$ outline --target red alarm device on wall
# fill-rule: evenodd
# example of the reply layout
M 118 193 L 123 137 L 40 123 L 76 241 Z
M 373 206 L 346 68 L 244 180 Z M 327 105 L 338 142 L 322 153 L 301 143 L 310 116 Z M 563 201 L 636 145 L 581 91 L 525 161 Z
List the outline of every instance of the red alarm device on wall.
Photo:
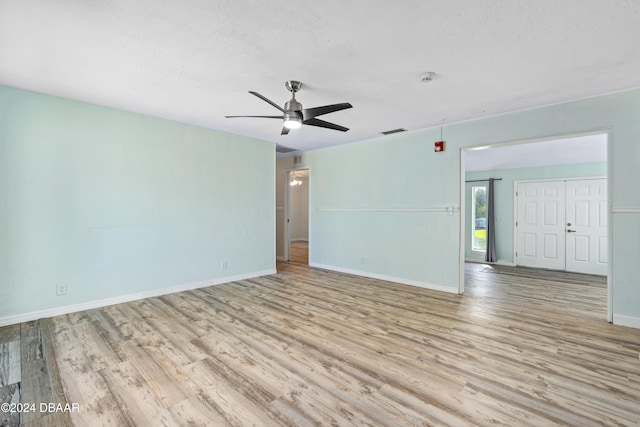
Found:
M 438 141 L 434 143 L 434 151 L 437 152 L 441 152 L 445 151 L 445 142 L 443 141 Z

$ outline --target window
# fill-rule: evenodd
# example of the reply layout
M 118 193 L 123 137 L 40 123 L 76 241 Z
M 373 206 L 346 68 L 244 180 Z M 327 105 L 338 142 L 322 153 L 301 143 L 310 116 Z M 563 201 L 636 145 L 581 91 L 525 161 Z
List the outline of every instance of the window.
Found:
M 471 226 L 472 238 L 472 251 L 486 251 L 487 223 L 487 186 L 474 186 L 472 189 L 472 198 L 471 202 L 472 210 L 472 222 Z

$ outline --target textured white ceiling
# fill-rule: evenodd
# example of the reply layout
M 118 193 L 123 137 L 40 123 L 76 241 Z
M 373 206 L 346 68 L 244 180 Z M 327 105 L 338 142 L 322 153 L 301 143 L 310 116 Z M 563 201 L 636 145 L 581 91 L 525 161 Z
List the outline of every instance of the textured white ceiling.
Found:
M 605 162 L 607 158 L 607 134 L 598 134 L 558 139 L 493 147 L 486 149 L 465 151 L 465 168 L 466 172 L 530 167 L 597 162 Z
M 412 130 L 640 87 L 640 1 L 634 0 L 354 0 L 298 1 L 201 0 L 0 0 L 0 84 L 46 93 L 259 138 L 301 150 L 307 150 L 379 137 L 381 132 L 400 127 Z M 277 115 L 279 111 L 246 92 L 252 89 L 282 105 L 290 98 L 283 82 L 293 79 L 305 84 L 297 98 L 306 108 L 340 102 L 351 102 L 355 108 L 326 115 L 321 118 L 351 128 L 347 133 L 307 126 L 281 137 L 281 122 L 270 119 L 224 119 L 225 115 Z M 433 70 L 439 76 L 429 84 L 419 83 L 418 74 Z

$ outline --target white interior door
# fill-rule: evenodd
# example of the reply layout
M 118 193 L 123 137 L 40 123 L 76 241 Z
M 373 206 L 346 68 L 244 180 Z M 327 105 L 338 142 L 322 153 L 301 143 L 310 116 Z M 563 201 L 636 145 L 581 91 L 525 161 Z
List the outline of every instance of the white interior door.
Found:
M 594 179 L 592 180 L 567 181 L 566 188 L 566 218 L 567 222 L 566 247 L 566 270 L 589 274 L 606 275 L 608 258 L 607 241 L 607 179 Z
M 586 179 L 581 180 L 553 181 L 518 183 L 517 189 L 516 258 L 516 265 L 600 275 L 607 275 L 607 179 Z
M 519 183 L 517 189 L 517 239 L 516 264 L 523 266 L 561 270 L 565 270 L 565 183 L 561 181 Z

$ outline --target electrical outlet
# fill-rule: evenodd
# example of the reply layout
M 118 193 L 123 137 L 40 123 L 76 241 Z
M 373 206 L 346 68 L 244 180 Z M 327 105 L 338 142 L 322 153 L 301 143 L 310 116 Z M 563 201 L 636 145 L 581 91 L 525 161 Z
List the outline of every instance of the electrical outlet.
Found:
M 221 270 L 227 270 L 228 266 L 228 262 L 225 260 L 221 262 Z
M 56 284 L 56 295 L 58 296 L 62 296 L 67 294 L 67 283 L 65 282 L 61 282 Z
M 366 264 L 366 259 L 367 258 L 363 257 L 361 259 L 361 264 L 364 264 L 362 265 Z

